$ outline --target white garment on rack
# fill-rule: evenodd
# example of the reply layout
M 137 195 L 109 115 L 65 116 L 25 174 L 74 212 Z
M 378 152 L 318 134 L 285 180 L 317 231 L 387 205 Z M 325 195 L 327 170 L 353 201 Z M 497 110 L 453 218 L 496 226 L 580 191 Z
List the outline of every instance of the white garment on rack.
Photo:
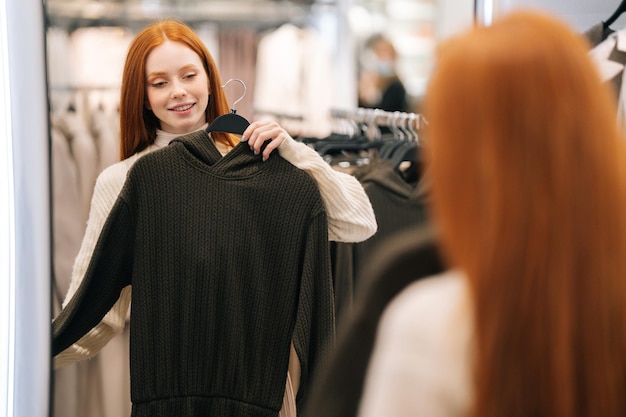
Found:
M 315 137 L 327 137 L 332 131 L 330 115 L 333 99 L 333 77 L 330 52 L 318 32 L 312 28 L 299 28 L 292 24 L 288 23 L 263 36 L 258 44 L 254 101 L 254 108 L 259 118 L 274 118 L 277 113 L 302 117 L 300 132 L 293 132 L 289 127 L 288 120 L 278 120 L 292 134 Z
M 72 158 L 77 169 L 77 174 L 79 197 L 80 202 L 79 207 L 80 217 L 71 221 L 79 222 L 83 232 L 88 217 L 91 198 L 98 173 L 98 151 L 94 140 L 86 124 L 84 115 L 80 114 L 76 111 L 72 112 L 69 111 L 54 117 L 56 126 L 63 132 L 69 144 Z M 75 251 L 74 257 L 79 252 Z
M 69 33 L 63 28 L 48 28 L 48 62 L 53 122 L 57 127 L 53 134 L 53 183 L 55 187 L 53 204 L 55 217 L 54 240 L 54 257 L 55 283 L 62 298 L 68 291 L 73 263 L 81 244 L 96 176 L 102 169 L 118 159 L 118 121 L 116 116 L 123 65 L 132 36 L 130 29 L 122 27 L 84 27 Z M 128 329 L 96 356 L 54 371 L 55 387 L 53 416 L 58 417 L 117 417 L 130 415 L 128 348 Z M 95 92 L 99 93 L 97 102 L 109 117 L 90 112 L 89 95 Z M 73 115 L 65 113 L 71 102 L 77 110 Z M 64 120 L 53 119 L 62 111 Z M 57 130 L 59 121 L 64 131 Z
M 55 315 L 60 312 L 63 299 L 69 288 L 74 259 L 80 247 L 84 230 L 84 223 L 80 223 L 75 220 L 81 218 L 81 210 L 78 180 L 78 170 L 74 161 L 69 143 L 64 133 L 54 125 L 51 130 L 52 200 L 53 208 L 53 266 L 56 294 L 59 298 L 55 300 L 53 308 Z
M 95 86 L 119 86 L 122 78 L 122 72 L 128 48 L 132 39 L 132 34 L 129 29 L 121 27 L 83 27 L 72 32 L 70 39 L 70 44 L 72 60 L 70 66 L 74 68 L 75 80 L 73 85 L 90 87 Z
M 76 165 L 67 136 L 54 124 L 51 128 L 52 197 L 53 211 L 53 246 L 54 296 L 53 311 L 55 316 L 60 312 L 64 294 L 69 290 L 73 261 L 80 247 L 85 226 L 85 222 L 81 220 L 81 204 L 79 192 L 79 171 Z M 76 363 L 66 368 L 55 370 L 53 375 L 55 387 L 54 394 L 54 417 L 103 417 L 97 412 L 100 395 L 87 395 L 97 389 L 99 378 L 100 361 L 97 357 L 93 360 Z
M 626 64 L 626 29 L 622 29 L 611 34 L 602 42 L 592 49 L 589 53 L 598 70 L 603 81 L 611 84 L 615 91 L 618 102 L 617 115 L 617 121 L 626 127 L 626 71 L 624 71 Z
M 100 97 L 101 101 L 95 103 L 97 104 L 90 109 L 90 127 L 96 146 L 98 153 L 98 166 L 97 170 L 98 174 L 106 168 L 119 160 L 119 112 L 115 109 L 108 108 L 104 100 Z

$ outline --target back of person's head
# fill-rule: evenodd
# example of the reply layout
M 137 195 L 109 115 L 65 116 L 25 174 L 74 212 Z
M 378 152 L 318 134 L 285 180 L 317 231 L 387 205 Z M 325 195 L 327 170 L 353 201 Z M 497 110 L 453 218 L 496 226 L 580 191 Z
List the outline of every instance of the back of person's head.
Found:
M 121 159 L 124 159 L 152 144 L 156 137 L 156 131 L 159 127 L 159 121 L 154 114 L 144 105 L 147 101 L 146 88 L 146 62 L 147 58 L 154 48 L 168 41 L 179 42 L 184 44 L 195 52 L 200 57 L 208 76 L 211 98 L 207 107 L 206 114 L 208 123 L 218 116 L 229 112 L 228 102 L 221 86 L 221 79 L 215 61 L 202 41 L 190 27 L 181 22 L 173 20 L 165 20 L 150 24 L 137 34 L 130 45 L 123 72 L 122 80 L 120 106 L 120 145 Z M 217 132 L 212 134 L 215 140 L 234 145 L 235 143 L 229 135 Z
M 425 99 L 425 115 L 430 125 L 426 143 L 429 171 L 432 176 L 433 214 L 448 261 L 467 274 L 476 316 L 475 415 L 483 417 L 520 416 L 548 417 L 626 416 L 626 173 L 625 140 L 617 126 L 615 104 L 607 85 L 602 84 L 588 53 L 589 45 L 566 24 L 538 12 L 517 10 L 488 27 L 476 27 L 441 44 Z

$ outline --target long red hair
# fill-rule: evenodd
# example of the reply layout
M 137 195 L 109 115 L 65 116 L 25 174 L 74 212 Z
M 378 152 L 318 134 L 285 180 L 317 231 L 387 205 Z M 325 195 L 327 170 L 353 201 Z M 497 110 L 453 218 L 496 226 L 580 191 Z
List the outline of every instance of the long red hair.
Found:
M 159 121 L 153 113 L 145 107 L 146 97 L 146 59 L 153 49 L 168 40 L 185 44 L 199 56 L 207 73 L 209 81 L 209 89 L 211 96 L 206 111 L 207 122 L 211 123 L 215 118 L 229 112 L 229 107 L 227 99 L 221 86 L 221 79 L 215 61 L 200 38 L 194 32 L 190 27 L 181 22 L 173 20 L 164 20 L 149 25 L 137 34 L 130 45 L 123 72 L 122 80 L 120 106 L 120 157 L 124 159 L 145 148 L 154 142 Z M 213 139 L 232 146 L 236 145 L 236 139 L 231 135 L 215 131 L 212 135 Z
M 433 216 L 440 229 L 443 248 L 450 263 L 464 271 L 468 277 L 475 316 L 475 400 L 473 416 L 485 417 L 621 417 L 626 416 L 626 159 L 625 138 L 616 123 L 616 103 L 607 85 L 602 83 L 588 54 L 590 46 L 564 23 L 538 12 L 517 10 L 488 27 L 477 27 L 440 45 L 425 101 L 425 114 L 430 126 L 425 146 L 433 189 Z

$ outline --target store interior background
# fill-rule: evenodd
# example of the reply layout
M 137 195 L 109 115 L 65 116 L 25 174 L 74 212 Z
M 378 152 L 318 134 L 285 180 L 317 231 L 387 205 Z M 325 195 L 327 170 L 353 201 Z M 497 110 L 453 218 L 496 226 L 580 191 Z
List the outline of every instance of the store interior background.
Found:
M 426 84 L 439 28 L 437 6 L 435 0 L 279 1 L 244 0 L 212 1 L 86 1 L 48 0 L 46 38 L 48 95 L 51 107 L 51 191 L 53 208 L 52 225 L 53 256 L 52 311 L 57 314 L 69 288 L 73 263 L 81 244 L 96 176 L 116 159 L 119 89 L 127 46 L 135 34 L 149 23 L 162 18 L 174 18 L 191 25 L 203 40 L 216 61 L 223 83 L 232 78 L 243 80 L 246 86 L 245 97 L 235 105 L 237 112 L 249 120 L 271 117 L 275 119 L 295 137 L 301 134 L 321 138 L 335 130 L 335 126 L 321 129 L 321 117 L 333 110 L 357 108 L 357 82 L 362 46 L 371 35 L 381 32 L 391 40 L 399 53 L 398 72 L 406 87 L 411 105 L 416 112 Z M 97 357 L 53 371 L 52 417 L 111 417 L 129 414 L 130 408 L 128 376 L 128 326 L 123 333 L 109 342 Z M 471 25 L 474 13 L 473 2 L 464 1 L 465 8 L 455 7 L 455 27 Z M 76 155 L 84 155 L 86 147 L 77 143 L 83 141 L 87 131 L 96 144 L 96 152 L 91 151 L 90 164 Z M 242 93 L 242 87 L 235 83 L 224 88 L 232 107 Z M 299 76 L 298 94 L 283 85 Z M 69 185 L 78 173 L 78 193 Z
M 200 33 L 219 66 L 223 81 L 233 78 L 242 79 L 248 86 L 246 96 L 238 105 L 239 114 L 253 119 L 258 109 L 254 106 L 263 98 L 255 97 L 255 63 L 251 51 L 264 35 L 286 24 L 294 25 L 300 28 L 314 28 L 327 51 L 330 71 L 321 78 L 319 88 L 331 90 L 332 100 L 328 105 L 333 108 L 354 108 L 357 101 L 357 76 L 360 52 L 365 39 L 375 33 L 383 33 L 391 39 L 399 53 L 398 72 L 406 87 L 412 104 L 417 105 L 423 93 L 431 64 L 432 53 L 436 39 L 444 36 L 448 28 L 471 25 L 474 13 L 473 0 L 458 1 L 443 14 L 439 9 L 443 3 L 432 0 L 343 0 L 291 1 L 241 0 L 225 1 L 149 0 L 107 1 L 48 0 L 46 4 L 48 20 L 48 81 L 53 105 L 64 106 L 73 93 L 92 93 L 100 89 L 100 96 L 109 95 L 114 100 L 120 83 L 124 54 L 123 48 L 107 49 L 111 42 L 105 42 L 98 48 L 91 48 L 90 55 L 85 54 L 85 49 L 78 52 L 56 42 L 63 31 L 70 38 L 80 29 L 99 27 L 119 30 L 108 35 L 120 37 L 119 46 L 149 22 L 164 17 L 174 17 L 191 25 Z M 306 50 L 299 57 L 293 54 L 277 55 L 281 61 L 273 64 L 288 68 L 308 59 Z M 241 95 L 241 87 L 230 87 L 225 90 L 231 103 Z M 273 112 L 288 115 L 296 110 L 277 104 L 273 105 Z M 309 65 L 317 65 L 311 55 Z M 224 46 L 230 36 L 230 47 Z
M 356 105 L 358 57 L 362 41 L 371 33 L 383 32 L 392 39 L 400 54 L 399 72 L 417 109 L 433 63 L 432 54 L 438 41 L 478 21 L 487 24 L 495 17 L 517 7 L 537 7 L 557 14 L 581 32 L 611 16 L 622 0 L 340 0 L 314 1 L 224 0 L 109 0 L 22 0 L 0 0 L 0 51 L 2 59 L 0 117 L 3 145 L 0 149 L 0 185 L 1 273 L 8 278 L 0 283 L 0 337 L 9 342 L 0 348 L 0 416 L 52 416 L 50 383 L 52 379 L 49 352 L 41 347 L 49 341 L 50 297 L 54 285 L 48 285 L 52 268 L 50 225 L 51 199 L 48 193 L 51 182 L 47 163 L 50 150 L 47 98 L 52 107 L 63 107 L 72 101 L 75 106 L 88 106 L 84 91 L 98 91 L 99 100 L 105 103 L 115 103 L 124 50 L 110 56 L 102 45 L 93 45 L 94 56 L 113 70 L 93 79 L 95 61 L 84 62 L 82 68 L 51 49 L 45 35 L 52 27 L 71 33 L 85 27 L 118 27 L 132 34 L 148 22 L 161 17 L 175 17 L 199 27 L 209 34 L 225 31 L 252 31 L 259 34 L 289 23 L 299 26 L 309 25 L 317 29 L 332 57 L 332 72 L 327 81 L 334 93 L 332 107 L 351 109 Z M 222 78 L 244 78 L 249 86 L 246 97 L 237 106 L 240 114 L 252 118 L 254 111 L 254 81 L 250 67 L 228 63 L 224 57 Z M 228 86 L 227 93 L 232 103 L 242 94 L 238 86 Z M 626 28 L 626 16 L 613 22 L 612 29 Z M 45 66 L 36 65 L 45 58 Z
M 410 108 L 418 114 L 433 63 L 433 53 L 438 41 L 472 25 L 475 20 L 488 24 L 496 14 L 518 6 L 542 7 L 562 16 L 581 32 L 609 16 L 610 11 L 591 13 L 586 2 L 530 1 L 523 3 L 510 0 L 476 2 L 472 0 L 320 0 L 316 1 L 224 0 L 141 0 L 111 1 L 47 0 L 47 67 L 52 129 L 56 133 L 65 131 L 72 148 L 80 135 L 75 129 L 77 114 L 98 143 L 98 154 L 108 148 L 109 160 L 98 159 L 98 170 L 74 160 L 80 177 L 78 194 L 68 194 L 67 157 L 59 155 L 58 140 L 52 142 L 53 251 L 53 313 L 58 313 L 69 286 L 73 262 L 80 246 L 96 175 L 115 160 L 117 113 L 121 75 L 128 43 L 139 30 L 152 21 L 164 18 L 176 18 L 192 26 L 201 37 L 216 60 L 223 82 L 234 77 L 246 84 L 245 95 L 236 108 L 239 114 L 251 120 L 268 116 L 278 121 L 294 136 L 315 136 L 321 139 L 330 133 L 306 126 L 306 119 L 313 116 L 307 102 L 315 102 L 315 111 L 329 114 L 335 110 L 348 110 L 357 108 L 358 76 L 366 40 L 374 34 L 383 33 L 394 45 L 398 53 L 397 71 L 407 90 Z M 128 355 L 127 328 L 122 335 L 109 342 L 96 358 L 54 371 L 53 417 L 111 417 L 128 414 L 130 406 L 127 366 L 119 366 Z M 283 87 L 296 71 L 302 85 L 298 102 Z M 242 94 L 242 87 L 235 83 L 224 88 L 232 106 Z M 276 34 L 281 36 L 278 46 L 268 52 L 265 40 Z M 322 127 L 317 117 L 313 127 Z M 329 127 L 336 133 L 339 124 Z M 110 140 L 106 149 L 102 139 Z
M 246 95 L 238 104 L 238 113 L 253 120 L 266 109 L 296 135 L 298 128 L 290 129 L 294 119 L 301 116 L 301 110 L 291 102 L 282 103 L 275 96 L 269 109 L 258 108 L 268 103 L 267 94 L 258 94 L 256 87 L 256 48 L 262 37 L 284 25 L 314 29 L 327 53 L 328 65 L 320 70 L 318 89 L 328 90 L 328 101 L 324 110 L 356 108 L 357 102 L 357 79 L 365 40 L 374 33 L 382 33 L 392 41 L 398 52 L 397 71 L 407 90 L 411 110 L 418 112 L 432 65 L 433 50 L 438 41 L 478 21 L 488 23 L 494 16 L 520 6 L 539 7 L 560 15 L 581 32 L 607 18 L 619 4 L 619 0 L 600 0 L 592 2 L 580 0 L 277 0 L 47 0 L 45 4 L 47 23 L 48 86 L 53 110 L 62 109 L 70 105 L 88 113 L 96 106 L 115 111 L 126 44 L 135 33 L 149 22 L 162 18 L 173 17 L 190 24 L 200 33 L 219 66 L 223 82 L 233 77 L 246 82 Z M 287 69 L 296 65 L 319 65 L 306 50 L 296 56 L 292 53 L 274 54 L 274 65 Z M 83 40 L 80 46 L 72 37 L 88 28 L 102 28 L 106 41 L 100 40 L 91 34 L 91 42 L 100 42 L 97 48 Z M 231 104 L 241 97 L 242 88 L 231 85 L 225 90 Z M 283 69 L 276 71 L 276 83 L 280 80 Z M 67 37 L 67 45 L 63 45 L 62 37 Z M 613 25 L 619 28 L 620 19 Z
M 72 108 L 71 118 L 77 114 L 90 130 L 96 122 L 109 127 L 116 127 L 120 80 L 127 45 L 136 32 L 152 21 L 163 18 L 176 18 L 190 24 L 201 36 L 218 64 L 223 82 L 231 78 L 241 79 L 246 85 L 245 97 L 236 105 L 238 113 L 251 120 L 269 115 L 287 128 L 295 138 L 299 133 L 324 136 L 301 125 L 299 118 L 307 116 L 306 104 L 280 100 L 288 95 L 281 92 L 281 83 L 290 69 L 301 72 L 306 68 L 314 68 L 316 93 L 326 92 L 327 102 L 316 96 L 316 107 L 325 102 L 324 111 L 357 108 L 357 83 L 364 42 L 373 34 L 382 33 L 392 41 L 398 52 L 397 72 L 407 89 L 411 109 L 418 113 L 433 62 L 433 53 L 437 42 L 471 25 L 476 20 L 486 24 L 497 14 L 519 6 L 541 7 L 561 15 L 580 32 L 608 17 L 607 12 L 591 13 L 585 2 L 533 1 L 498 0 L 478 2 L 469 0 L 312 0 L 296 1 L 248 0 L 140 0 L 114 1 L 49 0 L 46 4 L 47 24 L 47 69 L 52 129 L 59 120 L 67 124 L 67 109 Z M 124 368 L 112 373 L 121 356 L 127 356 L 126 340 L 119 338 L 106 345 L 97 360 L 72 365 L 54 372 L 53 417 L 73 417 L 85 412 L 95 416 L 107 417 L 127 413 L 127 382 L 109 386 L 110 379 L 124 381 Z M 67 194 L 66 179 L 55 170 L 57 150 L 52 146 L 52 163 L 53 241 L 53 314 L 57 314 L 69 284 L 73 260 L 81 242 L 96 172 L 91 171 L 91 178 L 84 179 L 77 201 Z M 261 41 L 284 27 L 301 31 L 313 30 L 321 46 L 308 44 L 299 50 L 271 51 L 271 67 L 277 67 L 274 78 L 263 82 L 275 82 L 275 89 L 258 86 L 265 74 L 257 72 L 267 58 L 260 53 Z M 231 104 L 242 96 L 242 87 L 236 84 L 224 88 Z M 99 171 L 109 164 L 110 160 L 100 162 Z M 110 143 L 110 154 L 117 150 L 117 144 Z M 109 130 L 109 138 L 118 136 L 116 132 Z M 77 163 L 79 175 L 84 173 Z M 90 396 L 98 401 L 86 401 Z

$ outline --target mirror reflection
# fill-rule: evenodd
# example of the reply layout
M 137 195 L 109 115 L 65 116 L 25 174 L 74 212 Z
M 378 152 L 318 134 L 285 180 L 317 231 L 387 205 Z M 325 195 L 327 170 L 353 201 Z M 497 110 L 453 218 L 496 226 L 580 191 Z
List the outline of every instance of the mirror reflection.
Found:
M 239 378 L 222 396 L 239 398 L 233 407 L 252 401 L 293 416 L 317 363 L 324 358 L 323 346 L 332 340 L 337 319 L 350 310 L 362 263 L 386 234 L 424 220 L 417 147 L 423 122 L 419 112 L 435 36 L 435 4 L 423 1 L 351 2 L 319 1 L 197 2 L 75 2 L 56 0 L 47 3 L 48 78 L 51 116 L 54 264 L 54 416 L 118 416 L 131 414 L 131 392 L 137 409 L 156 395 L 141 388 L 141 369 L 162 362 L 164 373 L 182 369 L 180 363 L 167 364 L 167 356 L 144 352 L 146 344 L 131 343 L 131 326 L 136 340 L 161 334 L 161 341 L 182 336 L 159 331 L 169 322 L 179 326 L 191 319 L 216 323 L 233 319 L 226 300 L 242 279 L 263 271 L 255 286 L 268 286 L 261 278 L 279 276 L 311 256 L 316 273 L 301 271 L 280 285 L 275 284 L 254 295 L 258 306 L 240 311 L 240 321 L 266 315 L 257 310 L 276 298 L 268 294 L 287 292 L 273 314 L 263 321 L 265 328 L 274 328 L 288 344 L 263 343 L 265 331 L 257 328 L 223 329 L 217 335 L 227 340 L 245 337 L 255 349 L 244 349 L 232 365 L 228 357 L 218 356 L 230 378 L 245 358 L 248 373 L 265 364 L 247 358 L 277 355 L 276 370 L 288 366 L 287 380 L 270 372 L 258 384 L 269 390 L 258 398 L 241 394 Z M 164 266 L 169 262 L 177 263 L 171 274 L 201 278 L 195 260 L 186 274 L 181 257 L 176 255 L 202 232 L 197 226 L 182 234 L 178 207 L 163 205 L 189 198 L 165 193 L 160 203 L 155 192 L 145 207 L 122 187 L 136 161 L 154 151 L 177 148 L 199 158 L 197 163 L 215 167 L 212 153 L 198 155 L 196 147 L 210 143 L 218 155 L 253 163 L 283 160 L 308 176 L 282 186 L 294 191 L 269 200 L 270 191 L 247 180 L 248 193 L 214 211 L 205 233 L 222 230 L 214 244 L 230 250 L 217 259 L 210 259 L 209 276 L 225 272 L 229 287 L 212 286 L 210 292 L 225 306 L 210 312 L 194 304 L 183 286 L 146 300 L 145 293 L 155 280 L 165 286 L 173 277 Z M 293 233 L 314 211 L 300 213 L 287 236 L 263 227 L 263 214 L 248 213 L 255 225 L 241 228 L 240 210 L 287 213 L 275 204 L 305 204 L 325 208 L 325 216 L 305 235 L 322 246 L 314 251 Z M 124 248 L 124 241 L 110 236 L 123 225 L 118 200 L 144 208 L 126 227 L 147 220 L 167 229 L 171 223 L 180 232 L 170 239 L 165 229 L 150 237 L 169 243 L 145 259 L 137 256 L 147 247 L 129 236 L 124 260 L 117 264 L 111 248 Z M 377 185 L 360 182 L 358 172 L 367 168 L 392 177 L 380 196 L 384 198 L 399 185 L 410 203 L 394 205 L 389 213 L 375 217 Z M 196 191 L 206 199 L 188 215 L 195 216 L 216 201 L 228 202 L 234 196 Z M 216 119 L 234 111 L 246 122 L 241 130 L 222 125 L 214 129 Z M 169 385 L 157 389 L 157 398 L 188 394 L 190 389 Z M 233 269 L 231 259 L 250 250 L 249 245 L 258 249 L 257 256 Z M 205 259 L 207 249 L 192 244 L 183 257 Z M 199 356 L 174 348 L 186 363 L 203 366 Z M 383 149 L 392 169 L 378 167 L 378 154 Z M 320 196 L 306 198 L 302 193 L 313 183 Z M 319 322 L 313 330 L 303 331 L 301 325 L 312 318 Z M 315 292 L 297 292 L 294 285 L 313 285 Z M 296 308 L 311 297 L 319 301 L 308 309 Z M 216 327 L 207 325 L 198 337 L 207 337 Z M 237 179 L 237 164 L 224 171 Z M 274 182 L 285 181 L 279 172 L 270 172 Z M 274 259 L 273 267 L 257 263 L 266 258 Z M 228 79 L 242 80 L 246 95 L 238 83 L 225 84 Z M 229 238 L 250 228 L 252 235 Z M 154 273 L 137 271 L 142 262 Z M 116 282 L 115 288 L 98 286 L 104 282 Z M 346 269 L 352 258 L 357 265 L 354 271 Z M 156 162 L 154 174 L 167 171 Z M 162 193 L 169 178 L 156 188 Z M 207 138 L 186 135 L 198 131 Z M 206 407 L 191 401 L 186 407 Z M 135 181 L 145 183 L 148 179 L 138 175 Z M 264 197 L 250 197 L 264 189 Z
M 451 4 L 432 0 L 274 1 L 51 1 L 46 3 L 53 215 L 53 417 L 212 415 L 304 416 L 396 414 L 393 406 L 413 416 L 413 405 L 481 413 L 481 406 L 501 416 L 514 404 L 553 415 L 553 400 L 571 412 L 579 404 L 577 384 L 624 388 L 624 378 L 612 369 L 622 360 L 624 308 L 621 224 L 623 135 L 615 126 L 611 96 L 600 84 L 620 80 L 618 19 L 625 9 L 622 1 L 608 20 L 591 27 L 584 18 L 572 25 L 538 13 L 520 12 L 493 24 L 495 2 L 465 2 L 466 9 L 447 21 L 441 17 Z M 607 409 L 602 415 L 623 415 L 623 398 L 591 391 L 588 397 Z M 452 32 L 468 28 L 468 33 L 440 52 L 440 73 L 431 77 L 436 42 Z M 592 121 L 570 118 L 581 103 L 578 93 L 590 99 Z M 492 387 L 521 383 L 538 404 L 518 397 L 518 389 L 496 394 Z M 426 129 L 437 142 L 429 149 L 433 170 L 425 177 Z M 530 355 L 533 367 L 492 359 Z M 545 298 L 535 306 L 518 301 L 528 292 Z M 548 393 L 535 381 L 541 371 L 551 375 Z M 574 350 L 578 356 L 559 369 L 552 367 L 555 358 L 569 357 Z M 422 112 L 426 86 L 432 95 L 428 120 Z M 435 235 L 427 202 L 444 227 Z M 483 153 L 480 144 L 493 132 L 494 150 Z M 413 386 L 425 386 L 419 401 L 414 401 Z M 598 80 L 590 56 L 599 63 L 603 78 Z M 339 335 L 351 332 L 346 344 L 335 345 Z M 590 185 L 588 172 L 607 181 Z M 567 72 L 552 63 L 575 62 Z M 474 386 L 468 364 L 478 364 Z M 504 289 L 501 274 L 516 278 Z M 477 347 L 479 355 L 469 362 L 466 355 Z M 578 186 L 594 197 L 581 200 Z M 606 142 L 589 141 L 599 131 Z M 472 27 L 474 17 L 487 27 Z M 483 118 L 483 106 L 495 115 Z M 503 327 L 500 317 L 513 319 Z M 428 193 L 436 182 L 438 194 Z

